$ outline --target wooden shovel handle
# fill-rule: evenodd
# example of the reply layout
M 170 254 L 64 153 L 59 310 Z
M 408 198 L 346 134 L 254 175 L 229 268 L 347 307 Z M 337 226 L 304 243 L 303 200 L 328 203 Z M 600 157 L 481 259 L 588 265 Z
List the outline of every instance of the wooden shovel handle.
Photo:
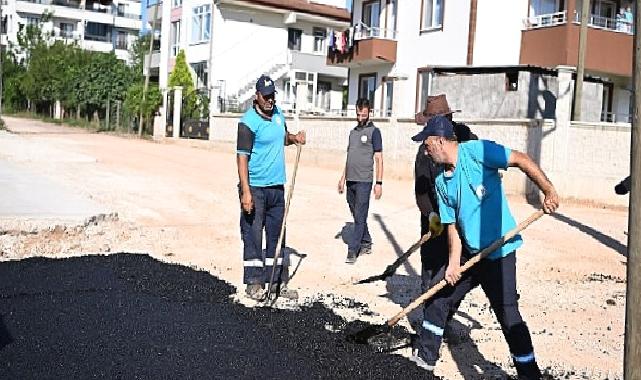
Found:
M 496 240 L 489 246 L 482 250 L 466 262 L 461 268 L 461 274 L 465 272 L 481 260 L 483 259 L 500 247 L 545 214 L 543 210 L 539 210 L 523 221 L 513 229 L 509 231 L 502 237 Z M 448 284 L 446 280 L 443 279 L 420 296 L 388 321 L 387 325 L 391 327 L 413 310 L 444 288 Z

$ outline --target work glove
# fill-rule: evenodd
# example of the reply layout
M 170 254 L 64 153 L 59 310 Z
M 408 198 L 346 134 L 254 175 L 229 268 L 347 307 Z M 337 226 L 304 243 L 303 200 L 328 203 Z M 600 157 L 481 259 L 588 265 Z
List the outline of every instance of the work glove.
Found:
M 438 236 L 443 232 L 444 228 L 442 224 L 441 223 L 440 218 L 438 214 L 434 212 L 430 212 L 429 217 L 428 215 L 429 225 L 429 229 L 433 236 Z

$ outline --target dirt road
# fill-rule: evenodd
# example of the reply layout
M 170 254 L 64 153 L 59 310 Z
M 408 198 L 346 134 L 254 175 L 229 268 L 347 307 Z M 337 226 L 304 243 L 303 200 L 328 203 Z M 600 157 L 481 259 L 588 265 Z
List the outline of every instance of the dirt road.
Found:
M 157 143 L 101 134 L 88 134 L 81 130 L 48 125 L 34 121 L 6 117 L 5 121 L 12 132 L 0 132 L 0 160 L 42 176 L 118 215 L 97 218 L 78 227 L 67 225 L 20 234 L 21 220 L 0 219 L 0 230 L 9 231 L 0 236 L 0 252 L 4 260 L 37 255 L 64 256 L 101 252 L 146 252 L 157 258 L 202 268 L 236 286 L 241 285 L 242 269 L 238 220 L 239 211 L 234 145 L 202 142 Z M 531 330 L 539 364 L 557 374 L 573 371 L 594 378 L 615 378 L 622 373 L 625 294 L 625 254 L 627 211 L 562 205 L 557 215 L 544 217 L 523 233 L 525 245 L 518 253 L 518 282 L 521 311 Z M 305 159 L 315 153 L 303 150 L 292 206 L 288 220 L 287 245 L 294 250 L 291 286 L 298 288 L 304 297 L 333 294 L 367 303 L 375 315 L 361 316 L 343 309 L 336 311 L 348 317 L 380 322 L 396 312 L 418 294 L 420 281 L 419 256 L 415 256 L 386 283 L 352 286 L 349 282 L 380 272 L 419 237 L 418 214 L 414 204 L 412 178 L 386 179 L 381 201 L 372 200 L 369 222 L 374 241 L 374 254 L 360 258 L 354 267 L 343 263 L 347 249 L 340 235 L 350 218 L 346 203 L 336 190 L 341 168 L 320 167 Z M 497 323 L 482 292 L 476 289 L 464 301 L 453 323 L 450 341 L 443 349 L 436 373 L 448 379 L 502 377 L 514 373 L 508 351 Z M 522 220 L 534 211 L 533 207 L 518 199 L 511 199 L 511 208 L 517 219 Z M 413 313 L 410 319 L 418 322 L 421 313 Z M 289 153 L 290 163 L 294 153 L 293 147 Z

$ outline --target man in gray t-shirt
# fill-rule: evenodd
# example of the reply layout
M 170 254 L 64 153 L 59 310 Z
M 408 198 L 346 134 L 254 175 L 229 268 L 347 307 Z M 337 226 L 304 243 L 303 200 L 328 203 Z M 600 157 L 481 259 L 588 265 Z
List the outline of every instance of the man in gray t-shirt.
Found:
M 383 162 L 382 149 L 382 141 L 380 130 L 369 120 L 370 106 L 369 100 L 361 98 L 356 102 L 357 126 L 350 132 L 345 169 L 339 181 L 338 190 L 342 195 L 347 184 L 346 198 L 352 215 L 354 219 L 354 232 L 348 243 L 348 252 L 346 263 L 353 264 L 359 255 L 371 253 L 372 241 L 367 224 L 367 218 L 371 191 L 374 179 L 374 162 L 376 162 L 376 183 L 374 187 L 375 199 L 380 199 L 382 192 Z

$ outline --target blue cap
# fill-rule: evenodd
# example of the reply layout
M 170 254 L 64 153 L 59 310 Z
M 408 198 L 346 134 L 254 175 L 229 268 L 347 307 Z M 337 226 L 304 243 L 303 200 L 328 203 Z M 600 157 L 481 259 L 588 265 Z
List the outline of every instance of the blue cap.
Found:
M 261 75 L 258 79 L 256 83 L 256 91 L 260 92 L 263 95 L 269 95 L 275 93 L 276 91 L 275 85 L 273 81 L 269 76 L 265 75 Z
M 433 116 L 426 124 L 422 131 L 416 135 L 412 137 L 412 141 L 421 142 L 425 140 L 430 136 L 439 136 L 449 138 L 455 137 L 454 128 L 453 124 L 447 117 L 443 116 Z

